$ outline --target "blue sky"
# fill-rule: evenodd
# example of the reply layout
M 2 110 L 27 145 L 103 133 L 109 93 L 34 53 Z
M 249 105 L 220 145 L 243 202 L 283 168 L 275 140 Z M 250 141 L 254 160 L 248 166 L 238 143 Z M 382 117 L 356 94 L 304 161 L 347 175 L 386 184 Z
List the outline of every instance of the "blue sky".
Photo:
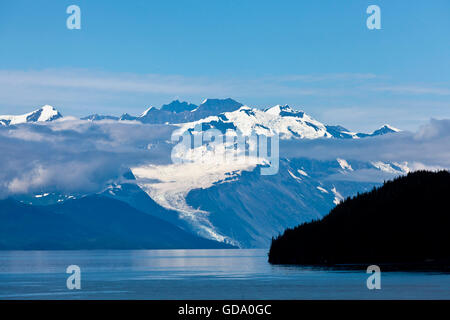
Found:
M 204 98 L 231 97 L 250 106 L 265 107 L 277 104 L 287 104 L 302 109 L 326 124 L 340 124 L 355 130 L 372 130 L 386 122 L 403 129 L 414 129 L 432 118 L 450 118 L 450 5 L 449 1 L 226 1 L 197 0 L 185 1 L 26 1 L 1 1 L 0 9 L 0 114 L 27 112 L 43 104 L 53 104 L 65 115 L 82 116 L 91 113 L 114 114 L 128 113 L 138 114 L 151 105 L 158 107 L 176 98 L 199 104 Z M 81 30 L 67 30 L 66 25 L 66 7 L 76 3 L 81 9 Z M 366 9 L 371 3 L 381 7 L 381 30 L 368 30 L 366 26 Z

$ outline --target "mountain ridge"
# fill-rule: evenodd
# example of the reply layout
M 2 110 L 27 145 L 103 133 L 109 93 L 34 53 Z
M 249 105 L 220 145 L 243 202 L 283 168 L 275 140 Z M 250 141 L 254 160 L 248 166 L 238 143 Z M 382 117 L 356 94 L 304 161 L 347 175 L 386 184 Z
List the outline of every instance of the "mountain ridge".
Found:
M 0 200 L 0 249 L 7 250 L 42 250 L 119 249 L 176 249 L 199 248 L 230 248 L 231 246 L 202 238 L 186 232 L 171 224 L 149 214 L 141 212 L 122 201 L 98 195 L 92 195 L 77 199 L 69 200 L 63 203 L 45 206 L 34 206 L 22 203 L 12 199 Z

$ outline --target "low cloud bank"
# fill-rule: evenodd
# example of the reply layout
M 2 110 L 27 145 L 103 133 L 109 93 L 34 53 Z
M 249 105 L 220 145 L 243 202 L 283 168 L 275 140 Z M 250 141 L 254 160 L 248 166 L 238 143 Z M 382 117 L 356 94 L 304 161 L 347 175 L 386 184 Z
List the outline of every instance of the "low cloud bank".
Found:
M 43 124 L 30 124 L 0 128 L 0 197 L 4 198 L 14 194 L 57 191 L 71 193 L 98 192 L 108 184 L 121 179 L 122 175 L 130 168 L 145 164 L 171 164 L 170 155 L 173 145 L 169 141 L 175 127 L 168 125 L 145 125 L 140 123 L 107 121 L 93 122 L 74 120 L 66 120 Z M 280 141 L 280 158 L 307 158 L 321 160 L 332 160 L 338 158 L 362 161 L 408 162 L 408 167 L 414 170 L 450 168 L 450 120 L 432 120 L 416 132 L 402 132 L 378 137 L 355 140 L 321 139 Z M 373 181 L 390 177 L 375 170 L 356 170 L 340 178 L 355 181 Z
M 109 182 L 119 180 L 129 167 L 145 163 L 168 163 L 170 159 L 170 152 L 171 146 L 163 142 L 171 139 L 170 135 L 173 130 L 171 126 L 150 126 L 134 123 L 72 121 L 72 120 L 39 125 L 35 124 L 12 127 L 0 127 L 0 197 L 4 198 L 10 195 L 15 194 L 46 191 L 79 192 L 95 192 L 100 190 Z
M 303 157 L 321 160 L 329 160 L 339 158 L 350 160 L 371 161 L 389 161 L 402 162 L 407 161 L 410 167 L 415 170 L 422 169 L 429 169 L 450 168 L 450 119 L 441 120 L 431 119 L 429 123 L 423 126 L 416 132 L 407 132 L 407 131 L 370 138 L 354 140 L 341 140 L 333 139 L 285 141 L 280 141 L 280 155 L 287 157 Z

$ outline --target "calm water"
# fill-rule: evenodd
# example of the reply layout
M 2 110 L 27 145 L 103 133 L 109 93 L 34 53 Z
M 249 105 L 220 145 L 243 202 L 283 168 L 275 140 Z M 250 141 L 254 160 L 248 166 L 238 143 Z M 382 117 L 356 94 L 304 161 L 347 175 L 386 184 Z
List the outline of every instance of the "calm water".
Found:
M 363 271 L 333 271 L 291 266 L 273 266 L 267 263 L 266 250 L 142 250 L 136 251 L 0 251 L 0 299 L 352 299 L 450 299 L 450 275 L 436 273 L 382 272 L 382 290 L 369 290 L 366 287 L 367 274 Z M 66 267 L 73 264 L 78 265 L 81 269 L 81 290 L 67 290 L 65 281 L 69 275 L 65 273 Z

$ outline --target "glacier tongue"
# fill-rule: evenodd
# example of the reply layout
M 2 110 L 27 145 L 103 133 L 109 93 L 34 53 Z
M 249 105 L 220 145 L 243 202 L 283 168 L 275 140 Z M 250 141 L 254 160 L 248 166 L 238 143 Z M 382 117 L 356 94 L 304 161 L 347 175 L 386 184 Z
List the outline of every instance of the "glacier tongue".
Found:
M 238 177 L 243 170 L 247 170 L 251 171 L 257 164 L 246 161 L 238 161 L 221 162 L 213 161 L 208 163 L 202 162 L 198 162 L 164 165 L 149 165 L 131 168 L 133 174 L 136 178 L 138 185 L 158 204 L 167 209 L 177 211 L 180 218 L 186 221 L 199 235 L 219 241 L 237 245 L 236 241 L 229 237 L 220 233 L 211 223 L 208 218 L 209 212 L 202 210 L 193 208 L 186 203 L 186 197 L 189 192 L 194 189 L 205 189 L 210 187 L 217 183 L 228 182 Z

